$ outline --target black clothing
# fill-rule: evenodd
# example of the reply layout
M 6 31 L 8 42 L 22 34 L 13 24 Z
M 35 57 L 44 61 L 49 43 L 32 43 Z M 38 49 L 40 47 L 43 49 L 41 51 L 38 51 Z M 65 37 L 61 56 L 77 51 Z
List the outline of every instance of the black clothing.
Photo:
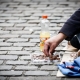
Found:
M 74 35 L 77 35 L 75 34 L 80 33 L 80 9 L 78 9 L 65 23 L 59 32 L 65 34 L 67 36 L 66 40 L 70 41 Z
M 77 36 L 74 36 L 70 41 L 71 45 L 76 48 L 79 49 L 80 49 L 80 44 L 77 38 Z

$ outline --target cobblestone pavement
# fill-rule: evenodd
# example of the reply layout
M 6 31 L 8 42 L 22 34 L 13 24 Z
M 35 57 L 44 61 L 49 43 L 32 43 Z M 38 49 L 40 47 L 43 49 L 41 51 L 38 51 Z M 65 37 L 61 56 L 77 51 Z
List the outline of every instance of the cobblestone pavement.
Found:
M 39 44 L 40 40 L 39 39 L 39 35 L 41 28 L 39 23 L 40 21 L 40 19 L 43 14 L 47 14 L 48 16 L 48 18 L 51 24 L 50 25 L 50 32 L 52 36 L 57 34 L 60 29 L 63 25 L 66 20 L 80 7 L 80 0 L 0 0 L 0 80 L 79 80 L 79 78 L 57 78 L 56 75 L 58 69 L 57 66 L 58 62 L 51 64 L 37 64 L 31 63 L 30 54 L 32 54 L 34 52 L 40 53 Z M 56 48 L 56 52 L 63 54 L 65 52 L 61 50 L 66 44 L 66 41 L 65 40 Z

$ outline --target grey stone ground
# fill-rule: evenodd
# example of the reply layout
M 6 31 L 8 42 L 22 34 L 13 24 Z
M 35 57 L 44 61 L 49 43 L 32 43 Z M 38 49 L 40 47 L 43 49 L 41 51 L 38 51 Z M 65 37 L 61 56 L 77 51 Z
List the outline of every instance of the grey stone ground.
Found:
M 39 47 L 39 35 L 41 28 L 39 24 L 41 16 L 44 14 L 46 14 L 50 17 L 47 18 L 49 19 L 51 24 L 50 25 L 50 32 L 52 35 L 56 35 L 59 30 L 63 25 L 66 20 L 80 7 L 80 0 L 0 0 L 0 80 L 79 80 L 79 78 L 58 78 L 56 77 L 57 69 L 58 71 L 57 65 L 59 62 L 58 63 L 48 64 L 37 64 L 31 63 L 30 54 L 34 53 L 32 52 L 36 52 L 39 53 L 40 52 Z M 56 48 L 56 52 L 61 53 L 61 54 L 65 52 L 61 50 L 66 44 L 66 43 L 65 39 L 59 46 L 59 47 Z

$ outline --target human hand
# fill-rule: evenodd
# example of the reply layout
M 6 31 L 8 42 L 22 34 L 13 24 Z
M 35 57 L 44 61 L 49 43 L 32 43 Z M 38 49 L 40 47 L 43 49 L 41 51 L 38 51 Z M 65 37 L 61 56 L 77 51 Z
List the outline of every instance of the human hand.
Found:
M 62 33 L 57 34 L 59 35 L 54 36 L 51 38 L 49 38 L 49 39 L 45 41 L 44 46 L 43 52 L 45 55 L 49 57 L 52 56 L 52 55 L 55 50 L 55 49 L 59 44 L 62 40 L 66 38 L 66 37 L 67 36 Z
M 56 36 L 53 37 L 45 41 L 44 46 L 43 53 L 47 56 L 52 56 L 52 55 L 55 50 L 55 49 L 58 45 L 58 43 L 56 39 Z

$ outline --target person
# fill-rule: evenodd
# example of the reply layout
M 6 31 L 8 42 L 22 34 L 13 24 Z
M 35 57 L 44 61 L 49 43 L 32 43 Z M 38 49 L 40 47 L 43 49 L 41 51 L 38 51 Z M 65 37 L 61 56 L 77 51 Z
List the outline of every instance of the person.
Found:
M 58 46 L 64 39 L 70 42 L 70 44 L 74 47 L 78 49 L 80 49 L 80 9 L 78 9 L 73 13 L 75 14 L 72 14 L 70 18 L 64 23 L 63 27 L 62 27 L 57 35 L 52 37 L 45 41 L 44 46 L 43 53 L 47 56 L 49 57 L 50 56 L 54 53 L 56 47 L 58 47 Z

